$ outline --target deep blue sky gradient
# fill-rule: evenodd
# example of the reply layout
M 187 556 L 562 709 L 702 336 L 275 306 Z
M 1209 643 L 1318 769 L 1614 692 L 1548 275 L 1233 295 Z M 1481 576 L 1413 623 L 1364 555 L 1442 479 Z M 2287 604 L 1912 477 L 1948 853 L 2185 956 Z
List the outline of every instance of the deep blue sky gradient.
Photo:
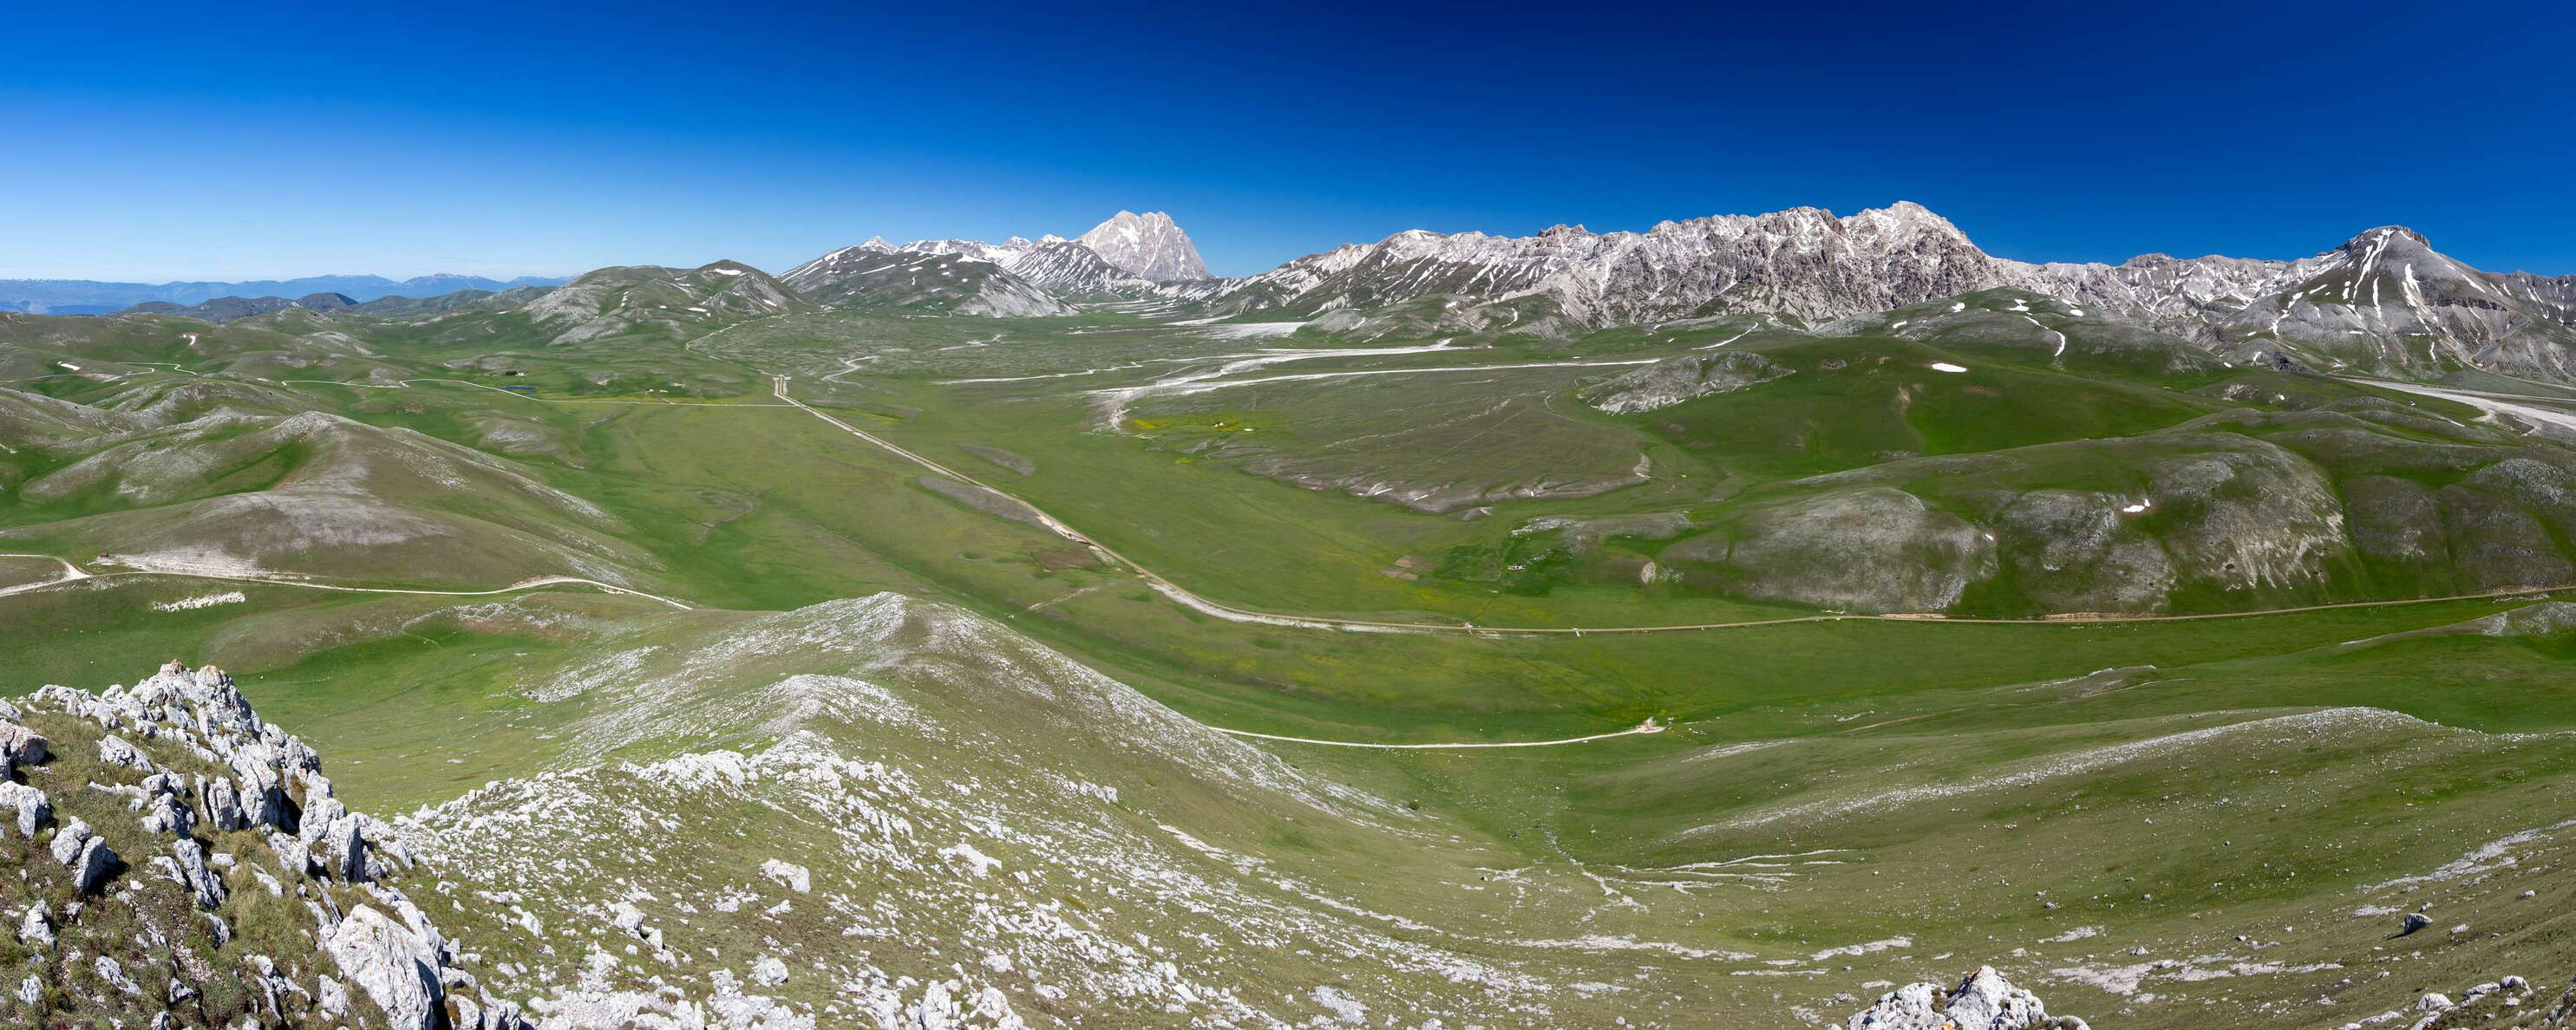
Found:
M 1076 233 L 1118 208 L 1170 210 L 1220 273 L 1251 273 L 1294 256 L 1413 227 L 1523 234 L 1560 222 L 1640 230 L 1660 220 L 1815 204 L 1841 213 L 1912 198 L 1951 218 L 1991 253 L 2030 260 L 2119 260 L 2144 251 L 2284 258 L 2314 253 L 2378 223 L 2407 223 L 2475 266 L 2576 274 L 2576 15 L 2564 4 L 1769 5 L 979 4 L 460 3 L 427 5 L 24 4 L 4 15 L 13 46 L 0 75 L 0 277 L 239 278 L 363 272 L 559 273 L 618 263 L 696 264 L 726 256 L 775 270 L 863 238 Z

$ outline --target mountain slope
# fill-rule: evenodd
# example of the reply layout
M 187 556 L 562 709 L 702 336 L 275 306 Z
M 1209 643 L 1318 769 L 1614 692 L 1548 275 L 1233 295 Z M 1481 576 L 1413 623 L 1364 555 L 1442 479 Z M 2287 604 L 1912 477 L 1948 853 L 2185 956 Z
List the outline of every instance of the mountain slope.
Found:
M 1660 224 L 1646 232 L 1591 233 L 1579 226 L 1556 226 L 1534 237 L 1501 237 L 1475 232 L 1447 235 L 1417 230 L 1292 261 L 1276 270 L 1225 284 L 1215 298 L 1245 308 L 1276 308 L 1304 316 L 1342 308 L 1369 308 L 1438 294 L 1493 302 L 1539 294 L 1588 325 L 1612 325 L 1736 311 L 1777 313 L 1813 323 L 1996 285 L 1999 267 L 1951 224 L 1917 205 L 1904 203 L 1840 219 L 1821 209 L 1803 208 L 1757 216 L 1721 216 Z
M 828 307 L 887 307 L 941 311 L 969 315 L 1023 316 L 1071 314 L 1072 307 L 1046 291 L 985 258 L 952 251 L 895 250 L 873 242 L 838 250 L 791 270 L 778 280 L 807 300 Z
M 0 512 L 7 549 L 57 554 L 124 568 L 224 575 L 376 580 L 486 588 L 546 573 L 631 582 L 654 559 L 622 539 L 633 527 L 587 502 L 544 484 L 523 465 L 409 430 L 385 429 L 315 410 L 284 417 L 224 411 L 177 424 L 57 443 L 46 469 L 14 486 Z M 90 421 L 103 426 L 134 426 L 143 416 L 97 412 Z M 59 423 L 69 415 L 21 401 L 15 410 Z
M 1011 273 L 1061 297 L 1091 299 L 1131 299 L 1154 294 L 1159 285 L 1110 262 L 1094 249 L 1078 242 L 1049 238 L 1022 249 L 1005 265 Z
M 735 262 L 721 261 L 694 269 L 675 269 L 650 266 L 612 267 L 589 272 L 526 303 L 519 311 L 553 333 L 552 343 L 571 344 L 637 332 L 683 340 L 736 322 L 812 310 L 812 306 L 786 285 L 758 270 Z
M 1014 236 L 1000 243 L 961 239 L 918 240 L 898 246 L 878 238 L 833 252 L 801 265 L 780 278 L 798 291 L 829 306 L 886 306 L 1010 316 L 1072 314 L 1072 301 L 1110 302 L 1154 297 L 1168 292 L 1166 284 L 1209 279 L 1189 237 L 1165 214 L 1120 212 L 1074 241 L 1048 234 L 1035 240 Z

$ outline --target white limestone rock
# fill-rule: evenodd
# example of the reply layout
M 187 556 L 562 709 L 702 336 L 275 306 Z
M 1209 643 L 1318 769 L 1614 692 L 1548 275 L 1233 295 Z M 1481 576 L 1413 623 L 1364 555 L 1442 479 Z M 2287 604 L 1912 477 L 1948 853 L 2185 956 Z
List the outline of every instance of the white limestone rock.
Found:
M 75 891 L 86 895 L 106 881 L 113 872 L 120 858 L 108 847 L 104 839 L 93 836 L 87 840 L 74 860 L 67 864 L 72 871 Z
M 55 860 L 63 865 L 72 865 L 72 860 L 80 856 L 80 847 L 90 840 L 90 823 L 72 815 L 72 821 L 67 821 L 58 832 L 54 832 L 54 844 L 52 848 Z
M 436 949 L 418 934 L 371 906 L 361 905 L 351 911 L 328 935 L 323 945 L 345 976 L 383 1011 L 389 1024 L 399 1030 L 436 1030 L 443 991 L 438 975 L 439 957 Z
M 810 893 L 811 887 L 810 871 L 807 867 L 777 859 L 771 859 L 764 862 L 760 870 L 763 875 L 799 893 Z
M 44 791 L 28 785 L 12 782 L 0 781 L 0 809 L 15 811 L 15 825 L 20 836 L 31 839 L 52 820 L 52 806 Z
M 172 843 L 172 855 L 181 883 L 188 888 L 200 907 L 210 909 L 218 907 L 229 894 L 221 878 L 207 866 L 203 846 L 193 839 L 183 838 Z
M 157 768 L 137 747 L 117 735 L 109 734 L 99 742 L 100 761 L 111 765 L 153 772 Z
M 56 934 L 46 906 L 40 902 L 29 906 L 25 912 L 17 936 L 18 941 L 41 948 L 50 946 L 56 941 Z
M 48 740 L 27 728 L 11 722 L 0 724 L 0 778 L 10 775 L 17 766 L 43 764 L 51 758 Z M 9 719 L 17 718 L 13 707 Z
M 1882 996 L 1875 1004 L 1848 1019 L 1845 1030 L 2084 1030 L 2086 1023 L 2073 1017 L 2050 1017 L 2039 999 L 2029 991 L 2015 987 L 1992 967 L 1982 966 L 1966 976 L 1956 988 L 1945 990 L 1931 983 L 1912 983 Z

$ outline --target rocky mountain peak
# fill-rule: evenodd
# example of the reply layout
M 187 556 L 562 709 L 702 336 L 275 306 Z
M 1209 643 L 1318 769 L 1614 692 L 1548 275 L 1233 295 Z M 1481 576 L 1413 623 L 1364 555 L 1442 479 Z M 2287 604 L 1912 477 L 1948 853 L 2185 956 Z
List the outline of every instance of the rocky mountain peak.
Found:
M 1142 278 L 1157 281 L 1203 280 L 1211 277 L 1190 239 L 1165 212 L 1136 213 L 1123 210 L 1078 237 L 1078 241 L 1101 255 L 1111 265 Z
M 2420 233 L 2406 226 L 2393 224 L 2374 227 L 2357 234 L 2342 245 L 2343 250 L 2357 252 L 2376 246 L 2405 245 L 2429 248 L 2429 241 Z
M 1933 237 L 1956 245 L 1971 246 L 1965 233 L 1948 220 L 1920 204 L 1910 201 L 1898 201 L 1885 208 L 1864 210 L 1839 221 L 1844 230 L 1855 235 L 1876 235 L 1892 237 Z
M 2366 230 L 2343 243 L 2338 250 L 2347 262 L 2355 265 L 2372 264 L 2394 269 L 2415 266 L 2418 275 L 2453 277 L 2474 273 L 2471 269 L 2436 251 L 2422 234 L 2402 225 L 2387 225 Z

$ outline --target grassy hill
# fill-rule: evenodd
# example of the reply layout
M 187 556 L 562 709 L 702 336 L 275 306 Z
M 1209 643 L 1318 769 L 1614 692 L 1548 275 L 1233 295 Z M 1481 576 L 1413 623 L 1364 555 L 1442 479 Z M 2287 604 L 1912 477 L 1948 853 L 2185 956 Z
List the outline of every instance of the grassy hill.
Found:
M 0 320 L 0 653 L 18 684 L 106 685 L 174 655 L 230 668 L 261 712 L 325 750 L 342 797 L 402 821 L 485 990 L 567 1020 L 728 1004 L 831 1024 L 950 1007 L 962 1018 L 1150 1025 L 1176 1018 L 1516 1025 L 1825 1025 L 1896 984 L 1993 965 L 2099 1026 L 2334 1026 L 2514 972 L 2549 984 L 2569 968 L 2570 619 L 2551 588 L 2576 578 L 2564 484 L 2576 460 L 2548 419 L 2217 352 L 2009 290 L 1949 299 L 1827 328 L 1720 319 L 1568 335 L 1381 335 L 1103 311 L 1027 319 L 820 306 L 719 266 L 603 271 L 554 293 L 198 322 L 161 316 Z M 1617 733 L 1652 718 L 1660 731 L 1533 748 L 1361 748 L 1240 736 L 1227 730 L 1358 744 L 1504 744 Z M 2437 927 L 2391 943 L 2399 912 L 2430 904 Z

